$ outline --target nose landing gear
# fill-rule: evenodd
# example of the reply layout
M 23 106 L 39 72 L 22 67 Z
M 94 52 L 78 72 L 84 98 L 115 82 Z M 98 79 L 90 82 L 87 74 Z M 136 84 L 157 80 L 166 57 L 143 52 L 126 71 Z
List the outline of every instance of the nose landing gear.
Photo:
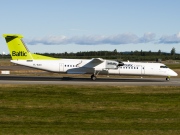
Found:
M 170 81 L 170 76 L 168 76 L 167 78 L 166 76 L 166 81 Z

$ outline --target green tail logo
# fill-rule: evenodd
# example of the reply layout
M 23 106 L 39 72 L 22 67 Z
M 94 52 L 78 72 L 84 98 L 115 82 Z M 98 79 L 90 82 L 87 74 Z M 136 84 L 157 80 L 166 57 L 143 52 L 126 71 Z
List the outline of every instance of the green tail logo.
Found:
M 12 56 L 27 56 L 27 52 L 22 51 L 16 52 L 17 51 L 12 51 Z

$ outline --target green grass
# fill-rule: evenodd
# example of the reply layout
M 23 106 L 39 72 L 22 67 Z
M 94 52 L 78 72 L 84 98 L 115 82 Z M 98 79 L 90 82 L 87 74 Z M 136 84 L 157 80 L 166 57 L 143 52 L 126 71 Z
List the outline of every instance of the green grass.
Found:
M 115 87 L 109 86 L 104 87 L 96 86 L 69 86 L 47 85 L 0 85 L 0 134 L 7 134 L 11 135 L 18 134 L 25 134 L 29 135 L 36 134 L 36 135 L 43 134 L 79 134 L 77 135 L 85 134 L 120 135 L 118 134 L 131 135 L 131 134 L 138 135 L 149 135 L 153 134 L 172 135 L 180 134 L 180 87 L 130 87 L 120 86 L 122 87 L 114 86 Z
M 180 64 L 166 64 L 169 68 L 174 69 L 180 69 Z

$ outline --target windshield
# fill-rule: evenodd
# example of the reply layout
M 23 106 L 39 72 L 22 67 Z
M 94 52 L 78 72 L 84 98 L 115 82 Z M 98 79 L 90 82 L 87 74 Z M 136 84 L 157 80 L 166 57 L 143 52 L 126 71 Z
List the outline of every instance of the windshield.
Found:
M 168 67 L 164 65 L 165 66 L 160 66 L 160 68 L 168 68 Z

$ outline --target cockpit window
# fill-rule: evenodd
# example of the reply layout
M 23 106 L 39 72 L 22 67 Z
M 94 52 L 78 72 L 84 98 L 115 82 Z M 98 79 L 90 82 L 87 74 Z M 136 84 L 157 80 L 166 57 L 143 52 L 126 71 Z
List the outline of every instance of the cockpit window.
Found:
M 166 66 L 160 66 L 160 68 L 169 68 Z

